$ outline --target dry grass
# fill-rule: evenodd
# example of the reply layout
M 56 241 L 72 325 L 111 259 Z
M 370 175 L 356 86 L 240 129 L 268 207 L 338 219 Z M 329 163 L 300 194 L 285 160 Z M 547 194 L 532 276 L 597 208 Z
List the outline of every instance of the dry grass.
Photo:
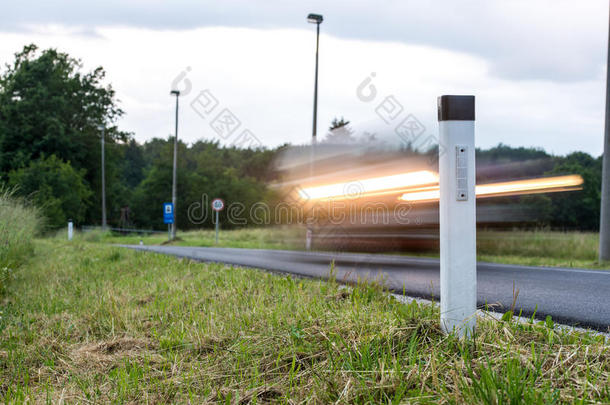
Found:
M 610 350 L 602 337 L 553 329 L 552 323 L 522 323 L 482 319 L 475 338 L 465 341 L 440 333 L 437 306 L 401 303 L 373 283 L 361 283 L 353 289 L 342 289 L 338 283 L 283 277 L 255 270 L 201 263 L 96 244 L 47 241 L 37 243 L 37 256 L 22 272 L 2 304 L 7 314 L 0 322 L 0 394 L 6 402 L 106 402 L 239 403 L 485 403 L 610 403 Z

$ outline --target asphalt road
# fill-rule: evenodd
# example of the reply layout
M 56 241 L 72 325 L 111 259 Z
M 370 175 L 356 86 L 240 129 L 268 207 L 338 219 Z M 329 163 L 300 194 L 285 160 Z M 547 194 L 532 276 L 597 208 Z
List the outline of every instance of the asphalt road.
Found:
M 513 301 L 513 287 L 519 291 L 516 304 L 516 312 L 523 311 L 523 316 L 530 316 L 535 313 L 535 318 L 544 319 L 548 314 L 556 321 L 564 324 L 594 328 L 608 333 L 610 326 L 610 271 L 561 268 L 545 268 L 486 263 L 477 263 L 478 305 L 490 304 L 497 305 L 496 310 L 502 312 L 510 308 Z M 411 296 L 430 299 L 439 299 L 439 261 L 435 259 L 385 255 L 247 249 L 159 246 L 121 245 L 129 248 L 178 256 L 206 262 L 217 262 L 296 274 L 309 277 L 326 278 L 329 274 L 330 264 L 334 259 L 337 281 L 353 282 L 360 278 L 376 279 L 382 275 L 385 285 L 392 291 Z

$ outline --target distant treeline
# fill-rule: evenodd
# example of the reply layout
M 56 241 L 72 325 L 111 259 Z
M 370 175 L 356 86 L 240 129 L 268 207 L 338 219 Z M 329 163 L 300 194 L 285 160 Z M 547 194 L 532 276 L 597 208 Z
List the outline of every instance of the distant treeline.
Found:
M 526 204 L 536 208 L 537 222 L 532 225 L 562 230 L 599 230 L 601 190 L 602 156 L 595 158 L 585 152 L 574 152 L 564 156 L 553 156 L 538 148 L 515 148 L 501 144 L 495 147 L 485 150 L 477 150 L 477 183 L 481 183 L 506 179 L 529 178 L 543 175 L 580 174 L 584 180 L 582 190 L 547 194 L 537 194 L 518 197 L 506 198 L 506 202 Z
M 32 44 L 16 55 L 13 64 L 7 66 L 0 76 L 0 182 L 39 205 L 45 216 L 48 230 L 63 227 L 70 218 L 80 224 L 101 224 L 101 164 L 100 141 L 103 124 L 106 143 L 106 197 L 109 222 L 111 226 L 163 229 L 161 204 L 171 200 L 173 141 L 169 139 L 153 139 L 142 144 L 136 142 L 131 134 L 121 131 L 113 124 L 123 115 L 111 86 L 102 85 L 105 74 L 101 67 L 83 74 L 81 62 L 53 49 L 40 51 Z M 188 145 L 179 142 L 177 215 L 179 229 L 212 227 L 211 215 L 205 218 L 197 203 L 210 203 L 209 199 L 218 197 L 243 204 L 243 224 L 247 226 L 249 209 L 254 203 L 275 201 L 267 184 L 275 178 L 271 163 L 281 148 L 252 150 L 221 146 L 216 142 L 201 141 Z M 486 150 L 477 150 L 478 168 L 478 181 L 500 178 L 504 175 L 515 177 L 538 176 L 542 174 L 574 173 L 583 175 L 585 183 L 582 191 L 549 195 L 537 195 L 511 199 L 513 203 L 526 202 L 537 206 L 540 214 L 538 225 L 566 229 L 594 230 L 598 228 L 601 181 L 601 159 L 579 152 L 564 156 L 552 156 L 539 149 L 499 146 Z M 195 221 L 187 220 L 188 206 L 194 207 L 190 215 Z

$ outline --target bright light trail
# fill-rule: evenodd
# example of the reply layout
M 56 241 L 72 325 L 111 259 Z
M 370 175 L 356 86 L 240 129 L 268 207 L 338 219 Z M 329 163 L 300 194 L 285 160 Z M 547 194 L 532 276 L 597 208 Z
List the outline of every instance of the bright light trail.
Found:
M 306 188 L 299 190 L 300 197 L 304 199 L 332 199 L 357 198 L 381 192 L 392 190 L 399 192 L 405 191 L 411 188 L 438 184 L 439 179 L 438 174 L 433 172 L 424 170 L 387 176 L 331 184 Z
M 577 190 L 582 184 L 584 179 L 579 175 L 568 175 L 562 176 L 532 179 L 477 185 L 475 189 L 477 198 L 518 195 Z M 403 194 L 399 199 L 412 202 L 423 202 L 440 200 L 440 192 L 438 186 L 430 190 L 409 192 Z

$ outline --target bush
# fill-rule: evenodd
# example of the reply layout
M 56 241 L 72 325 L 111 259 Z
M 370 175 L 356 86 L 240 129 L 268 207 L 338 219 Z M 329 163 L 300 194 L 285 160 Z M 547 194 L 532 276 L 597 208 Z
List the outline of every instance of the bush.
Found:
M 13 190 L 0 188 L 0 295 L 5 291 L 7 282 L 12 270 L 19 266 L 32 251 L 32 240 L 40 229 L 41 223 L 40 217 L 38 209 L 23 199 L 16 197 Z
M 92 193 L 84 182 L 84 170 L 77 170 L 72 167 L 69 162 L 64 162 L 55 156 L 55 155 L 30 162 L 28 167 L 13 171 L 9 175 L 11 185 L 16 187 L 18 193 L 31 199 L 42 211 L 46 219 L 45 224 L 51 229 L 57 229 L 65 226 L 69 219 L 73 219 L 77 223 L 84 221 L 87 206 Z

